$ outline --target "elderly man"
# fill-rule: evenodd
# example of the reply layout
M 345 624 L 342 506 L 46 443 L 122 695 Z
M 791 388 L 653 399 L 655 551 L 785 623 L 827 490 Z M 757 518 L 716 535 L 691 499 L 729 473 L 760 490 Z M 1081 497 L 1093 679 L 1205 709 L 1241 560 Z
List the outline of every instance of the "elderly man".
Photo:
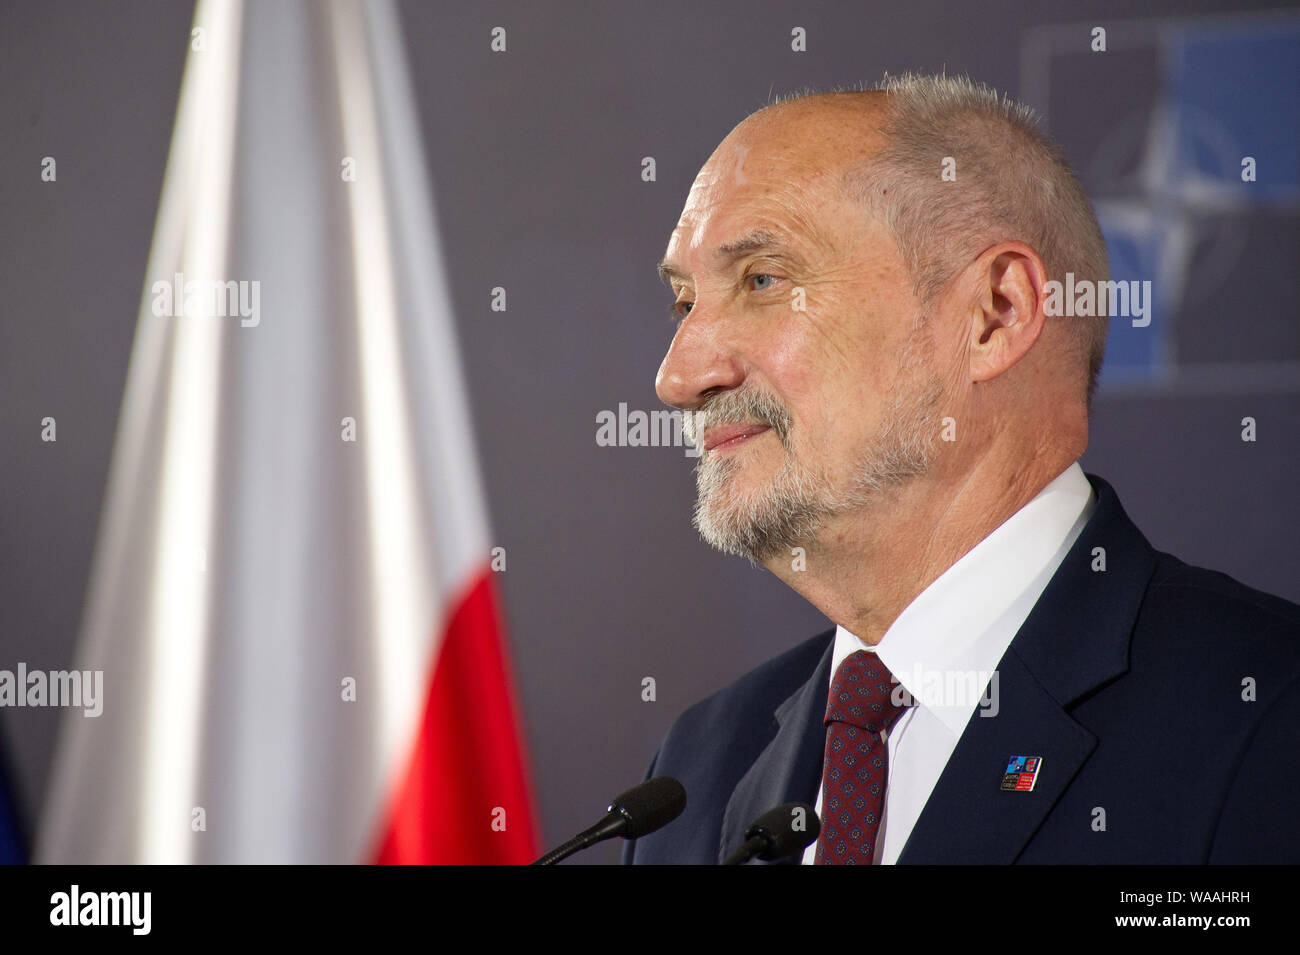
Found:
M 761 563 L 838 625 L 762 666 L 678 717 L 651 764 L 650 775 L 674 775 L 686 785 L 689 806 L 675 823 L 628 846 L 625 861 L 715 863 L 744 843 L 746 826 L 767 809 L 794 800 L 816 805 L 822 832 L 801 857 L 804 863 L 1175 863 L 1300 861 L 1300 827 L 1289 805 L 1300 782 L 1300 608 L 1153 550 L 1123 511 L 1111 486 L 1079 469 L 1106 335 L 1106 318 L 1061 317 L 1047 284 L 1072 274 L 1075 286 L 1107 280 L 1106 246 L 1084 191 L 1027 110 L 963 79 L 905 76 L 876 91 L 809 95 L 761 109 L 730 132 L 697 176 L 660 268 L 676 295 L 677 330 L 656 379 L 661 400 L 684 411 L 690 434 L 701 446 L 695 526 L 713 547 Z

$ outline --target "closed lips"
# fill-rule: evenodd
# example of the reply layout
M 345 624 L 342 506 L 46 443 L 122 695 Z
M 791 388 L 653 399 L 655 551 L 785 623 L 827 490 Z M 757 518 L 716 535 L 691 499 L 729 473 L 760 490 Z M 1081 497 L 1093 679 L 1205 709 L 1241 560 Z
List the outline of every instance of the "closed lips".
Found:
M 738 444 L 749 438 L 770 430 L 770 426 L 761 424 L 739 424 L 715 427 L 708 430 L 704 436 L 704 450 L 708 451 L 716 449 L 724 445 Z

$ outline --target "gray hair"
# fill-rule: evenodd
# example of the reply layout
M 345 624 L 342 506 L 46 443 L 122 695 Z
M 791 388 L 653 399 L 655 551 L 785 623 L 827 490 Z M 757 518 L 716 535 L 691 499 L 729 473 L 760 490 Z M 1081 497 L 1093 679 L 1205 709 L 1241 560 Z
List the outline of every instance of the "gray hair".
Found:
M 868 163 L 845 172 L 845 193 L 861 201 L 888 226 L 913 277 L 914 291 L 924 304 L 930 302 L 959 269 L 991 244 L 1008 240 L 1024 241 L 1041 255 L 1049 278 L 1064 281 L 1065 272 L 1097 283 L 1109 279 L 1108 253 L 1093 208 L 1059 147 L 1040 130 L 1035 111 L 967 78 L 910 74 L 887 76 L 872 89 L 886 92 L 883 132 L 888 142 Z M 1087 370 L 1086 395 L 1090 406 L 1104 357 L 1108 320 L 1104 317 L 1071 319 L 1077 353 Z M 955 161 L 957 182 L 944 182 L 939 173 L 947 156 Z

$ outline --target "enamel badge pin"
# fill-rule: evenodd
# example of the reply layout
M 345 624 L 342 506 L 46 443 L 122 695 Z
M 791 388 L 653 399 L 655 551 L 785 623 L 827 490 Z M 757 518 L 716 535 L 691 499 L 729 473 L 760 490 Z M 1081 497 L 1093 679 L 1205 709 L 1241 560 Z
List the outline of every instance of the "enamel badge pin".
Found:
M 1041 767 L 1041 757 L 1013 756 L 1009 761 L 1001 785 L 1001 791 L 1013 791 L 1028 792 L 1033 791 L 1038 773 Z

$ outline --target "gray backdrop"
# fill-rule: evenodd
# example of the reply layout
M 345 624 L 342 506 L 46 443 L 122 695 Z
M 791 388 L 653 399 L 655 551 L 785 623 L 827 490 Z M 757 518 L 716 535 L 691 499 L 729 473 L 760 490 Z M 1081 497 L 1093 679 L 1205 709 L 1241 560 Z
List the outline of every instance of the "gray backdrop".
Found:
M 764 572 L 710 552 L 691 531 L 692 461 L 676 448 L 597 448 L 595 414 L 605 408 L 657 409 L 652 379 L 671 336 L 667 292 L 653 272 L 696 170 L 731 127 L 775 92 L 876 80 L 884 70 L 963 71 L 1039 106 L 1096 200 L 1162 207 L 1164 229 L 1189 228 L 1193 247 L 1176 271 L 1183 295 L 1160 318 L 1166 332 L 1158 362 L 1123 343 L 1098 400 L 1086 469 L 1106 477 L 1155 546 L 1300 601 L 1299 513 L 1293 471 L 1300 445 L 1300 321 L 1297 308 L 1296 93 L 1254 72 L 1233 31 L 1292 37 L 1296 19 L 1226 18 L 1232 5 L 1212 2 L 1036 2 L 996 0 L 966 5 L 800 2 L 678 3 L 402 3 L 497 542 L 508 547 L 509 570 L 500 578 L 545 841 L 555 843 L 588 824 L 610 796 L 640 778 L 664 730 L 681 709 L 827 624 L 820 614 Z M 189 2 L 57 2 L 6 2 L 0 12 L 0 309 L 0 666 L 70 667 L 193 11 Z M 1161 186 L 1180 175 L 1178 163 L 1150 175 L 1149 118 L 1168 86 L 1170 49 L 1195 46 L 1222 70 L 1214 114 L 1230 131 L 1236 114 L 1264 108 L 1283 131 L 1277 141 L 1247 143 L 1274 184 L 1261 201 L 1196 204 Z M 56 710 L 0 710 L 0 732 L 29 825 L 39 812 L 58 715 Z M 57 189 L 39 182 L 40 157 L 58 157 Z M 1089 50 L 1091 25 L 1108 28 L 1108 53 Z M 489 52 L 489 30 L 507 27 L 508 53 Z M 57 417 L 59 442 L 41 443 L 39 420 Z M 492 287 L 508 288 L 508 312 L 489 310 Z M 657 158 L 657 182 L 641 181 L 641 157 Z M 1256 418 L 1259 440 L 1240 441 L 1242 417 Z M 807 53 L 790 50 L 793 27 L 807 29 Z M 657 701 L 641 701 L 642 677 L 657 679 Z M 583 861 L 613 861 L 618 847 L 602 846 Z M 1199 94 L 1186 82 L 1173 92 L 1195 104 Z

